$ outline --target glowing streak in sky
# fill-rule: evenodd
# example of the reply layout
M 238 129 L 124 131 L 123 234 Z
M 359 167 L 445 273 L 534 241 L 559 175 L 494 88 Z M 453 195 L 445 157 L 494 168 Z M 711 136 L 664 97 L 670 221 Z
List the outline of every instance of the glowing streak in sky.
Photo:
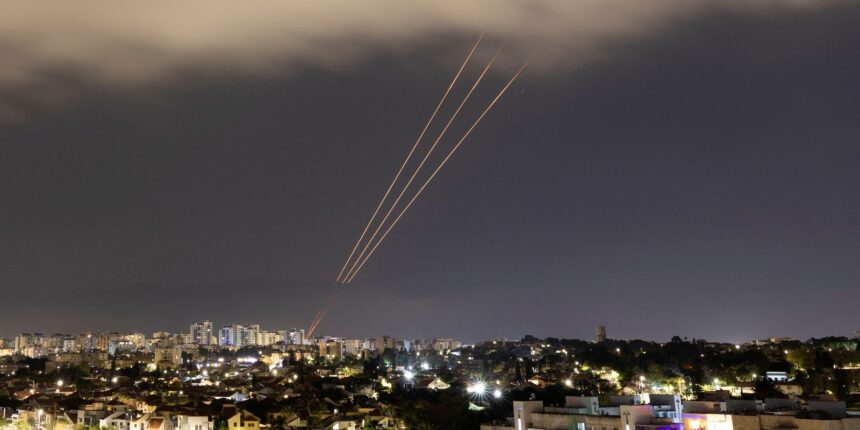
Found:
M 312 322 L 308 328 L 306 332 L 306 337 L 310 337 L 311 332 L 312 333 L 319 321 L 323 312 L 323 310 L 319 310 L 316 314 Z
M 490 61 L 485 67 L 463 99 L 421 161 L 414 171 L 373 233 L 366 243 L 364 247 L 354 261 L 352 266 L 346 274 L 345 279 L 352 279 L 354 273 L 359 263 L 398 204 L 445 134 L 488 71 L 492 67 L 504 45 L 499 47 Z
M 485 116 L 493 107 L 530 63 L 532 59 L 529 59 L 513 76 L 470 127 L 459 141 L 451 150 L 429 177 L 405 206 L 365 257 L 361 261 L 357 268 L 348 276 L 344 282 L 348 284 L 352 281 L 367 261 L 372 255 L 423 191 L 461 145 L 464 142 Z
M 319 324 L 327 313 L 327 308 L 326 308 L 319 312 L 318 312 L 317 316 L 308 330 L 305 337 L 307 338 L 311 338 L 314 332 Z
M 345 270 L 351 261 L 354 254 L 357 249 L 362 242 L 366 234 L 393 188 L 428 129 L 434 119 L 463 71 L 473 55 L 485 34 L 481 34 L 468 54 L 466 58 L 456 73 L 443 96 L 437 105 L 399 169 L 387 189 L 350 253 L 339 273 L 335 282 L 340 282 Z

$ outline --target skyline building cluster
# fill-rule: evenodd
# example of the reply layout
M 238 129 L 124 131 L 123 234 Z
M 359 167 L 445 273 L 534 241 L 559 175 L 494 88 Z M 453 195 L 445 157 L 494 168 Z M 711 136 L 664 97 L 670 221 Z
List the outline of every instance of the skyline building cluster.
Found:
M 33 332 L 19 334 L 9 341 L 0 337 L 0 356 L 22 355 L 33 358 L 97 352 L 112 355 L 137 352 L 153 353 L 167 361 L 180 361 L 182 352 L 193 352 L 200 348 L 211 350 L 223 349 L 236 351 L 249 347 L 291 350 L 295 347 L 319 349 L 321 358 L 333 360 L 349 356 L 358 356 L 365 353 L 389 350 L 404 351 L 444 351 L 459 348 L 463 343 L 451 338 L 417 339 L 400 339 L 387 335 L 363 338 L 352 338 L 327 336 L 308 338 L 304 329 L 295 328 L 278 330 L 265 329 L 259 324 L 234 323 L 226 324 L 217 329 L 212 320 L 202 320 L 191 323 L 186 333 L 155 332 L 150 336 L 140 332 L 124 333 L 110 331 L 73 334 L 54 333 L 49 335 Z

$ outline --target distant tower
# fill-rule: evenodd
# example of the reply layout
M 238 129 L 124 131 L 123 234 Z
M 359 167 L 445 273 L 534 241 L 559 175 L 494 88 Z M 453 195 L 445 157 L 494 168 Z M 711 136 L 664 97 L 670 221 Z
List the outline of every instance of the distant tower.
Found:
M 605 342 L 607 339 L 605 326 L 601 325 L 598 325 L 596 331 L 596 342 L 599 343 Z

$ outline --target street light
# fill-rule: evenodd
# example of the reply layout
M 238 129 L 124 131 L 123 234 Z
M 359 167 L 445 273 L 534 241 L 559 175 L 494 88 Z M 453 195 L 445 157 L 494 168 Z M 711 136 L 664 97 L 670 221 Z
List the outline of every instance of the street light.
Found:
M 480 396 L 484 395 L 486 392 L 486 385 L 483 381 L 478 381 L 468 387 L 467 388 L 467 392 Z
M 500 389 L 495 389 L 493 392 L 493 397 L 497 399 L 499 399 L 502 397 L 502 393 Z

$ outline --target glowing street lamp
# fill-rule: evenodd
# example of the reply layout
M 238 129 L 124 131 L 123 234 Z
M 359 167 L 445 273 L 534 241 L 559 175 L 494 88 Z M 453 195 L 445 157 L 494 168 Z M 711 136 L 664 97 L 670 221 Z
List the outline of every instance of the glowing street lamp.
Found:
M 499 399 L 502 397 L 502 393 L 500 389 L 495 389 L 493 392 L 493 397 L 497 399 Z
M 411 370 L 407 370 L 403 372 L 403 377 L 408 381 L 414 380 L 413 379 L 415 375 Z
M 467 392 L 474 394 L 477 396 L 483 396 L 486 392 L 487 388 L 485 382 L 479 381 L 467 387 Z

